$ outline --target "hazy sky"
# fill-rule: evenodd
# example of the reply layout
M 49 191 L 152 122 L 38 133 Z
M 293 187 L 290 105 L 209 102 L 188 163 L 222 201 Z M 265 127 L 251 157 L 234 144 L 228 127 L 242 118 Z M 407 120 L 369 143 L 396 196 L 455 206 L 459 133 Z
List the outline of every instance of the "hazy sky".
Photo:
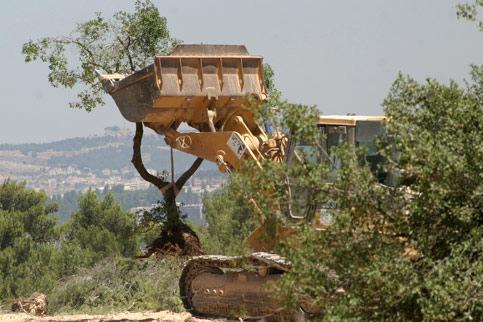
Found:
M 451 79 L 461 80 L 467 75 L 469 63 L 483 63 L 483 33 L 479 33 L 474 25 L 456 19 L 455 0 L 345 0 L 282 1 L 240 0 L 166 1 L 155 1 L 162 15 L 166 16 L 173 36 L 187 43 L 245 44 L 251 53 L 264 56 L 265 61 L 275 68 L 277 84 L 288 101 L 317 105 L 324 114 L 355 112 L 359 114 L 378 114 L 382 112 L 381 103 L 399 70 L 420 80 L 433 77 L 445 82 Z M 69 109 L 67 105 L 74 93 L 68 89 L 50 87 L 46 78 L 48 67 L 41 63 L 25 64 L 21 52 L 21 45 L 30 39 L 67 34 L 74 29 L 76 23 L 91 18 L 97 10 L 107 17 L 119 9 L 130 10 L 134 1 L 107 0 L 87 1 L 43 0 L 1 0 L 0 5 L 0 59 L 2 75 L 0 79 L 0 143 L 43 142 L 76 136 L 83 136 L 100 132 L 106 126 L 127 124 L 121 117 L 112 100 L 107 98 L 108 104 L 91 113 Z

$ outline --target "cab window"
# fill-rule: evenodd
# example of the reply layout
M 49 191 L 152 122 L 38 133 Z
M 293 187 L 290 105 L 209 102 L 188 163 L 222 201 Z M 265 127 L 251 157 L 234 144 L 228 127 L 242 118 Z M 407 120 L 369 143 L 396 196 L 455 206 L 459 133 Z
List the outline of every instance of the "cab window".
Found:
M 387 174 L 380 168 L 383 162 L 383 158 L 378 151 L 376 144 L 376 138 L 380 135 L 384 133 L 383 125 L 381 121 L 358 121 L 356 127 L 356 136 L 355 140 L 357 146 L 361 147 L 365 152 L 365 162 L 370 166 L 371 170 L 381 183 L 385 181 Z

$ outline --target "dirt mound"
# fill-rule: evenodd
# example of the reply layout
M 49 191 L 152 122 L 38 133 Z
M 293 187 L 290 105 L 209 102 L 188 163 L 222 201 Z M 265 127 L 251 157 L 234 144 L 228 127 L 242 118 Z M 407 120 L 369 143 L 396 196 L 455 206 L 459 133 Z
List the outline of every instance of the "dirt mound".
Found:
M 192 256 L 203 255 L 204 253 L 199 239 L 195 232 L 188 228 L 186 229 L 168 230 L 163 230 L 160 237 L 156 238 L 148 247 L 146 253 L 138 258 L 145 258 L 150 257 L 153 253 L 157 256 L 164 256 L 168 255 L 175 256 Z

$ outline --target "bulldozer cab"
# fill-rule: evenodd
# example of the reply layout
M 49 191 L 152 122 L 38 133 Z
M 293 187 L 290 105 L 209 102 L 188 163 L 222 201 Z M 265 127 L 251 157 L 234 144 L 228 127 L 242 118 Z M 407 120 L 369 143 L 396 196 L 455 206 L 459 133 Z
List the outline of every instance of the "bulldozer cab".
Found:
M 335 180 L 336 173 L 341 168 L 341 161 L 337 156 L 336 152 L 339 147 L 345 144 L 354 145 L 361 148 L 364 152 L 360 162 L 362 164 L 366 163 L 380 183 L 385 184 L 389 184 L 389 175 L 382 170 L 383 158 L 378 151 L 376 144 L 376 138 L 384 133 L 384 116 L 340 116 L 321 116 L 317 125 L 321 133 L 321 142 L 317 145 L 293 141 L 289 142 L 286 157 L 286 161 L 289 165 L 293 163 L 303 162 L 310 163 L 326 163 L 330 168 L 329 181 Z M 288 216 L 293 219 L 311 218 L 316 211 L 321 213 L 321 220 L 324 222 L 330 222 L 330 216 L 324 216 L 324 212 L 329 213 L 330 205 L 320 205 L 314 204 L 314 199 L 310 191 L 303 190 L 288 182 L 287 186 L 291 193 L 292 201 L 287 206 Z M 290 177 L 286 180 L 290 181 Z
M 345 143 L 361 148 L 364 152 L 363 159 L 360 160 L 361 163 L 367 163 L 373 173 L 381 183 L 385 183 L 386 176 L 381 167 L 383 159 L 378 150 L 376 144 L 376 138 L 384 133 L 383 122 L 385 117 L 373 116 L 326 116 L 320 118 L 319 124 L 322 134 L 322 147 L 327 153 L 322 160 L 331 164 L 335 174 L 341 165 L 335 153 L 336 149 Z
M 328 163 L 334 172 L 340 168 L 341 164 L 335 153 L 337 148 L 345 144 L 354 145 L 364 150 L 364 159 L 360 162 L 367 162 L 373 172 L 381 183 L 384 183 L 384 176 L 379 170 L 383 160 L 376 147 L 376 138 L 384 132 L 383 122 L 384 116 L 340 116 L 321 116 L 317 125 L 321 132 L 321 141 L 319 145 L 308 144 L 305 142 L 290 142 L 287 153 L 287 161 L 289 164 L 293 162 L 311 162 L 309 163 L 321 162 Z

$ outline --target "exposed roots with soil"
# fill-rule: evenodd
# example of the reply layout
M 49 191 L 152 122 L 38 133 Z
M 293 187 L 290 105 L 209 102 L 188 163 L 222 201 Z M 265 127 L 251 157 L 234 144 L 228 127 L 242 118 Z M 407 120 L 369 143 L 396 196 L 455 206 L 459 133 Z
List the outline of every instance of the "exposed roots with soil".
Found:
M 164 220 L 159 220 L 159 222 L 164 222 L 165 225 L 159 237 L 152 242 L 149 246 L 146 253 L 138 258 L 145 258 L 150 257 L 153 253 L 157 256 L 171 255 L 178 256 L 194 256 L 204 254 L 199 238 L 193 230 L 185 223 L 181 219 L 181 215 L 176 204 L 176 197 L 178 193 L 191 176 L 197 171 L 203 160 L 202 158 L 197 158 L 189 168 L 175 181 L 173 175 L 171 183 L 160 177 L 149 173 L 145 167 L 142 159 L 141 148 L 144 124 L 139 121 L 136 125 L 136 131 L 133 140 L 133 155 L 131 161 L 137 171 L 143 179 L 156 186 L 160 191 L 164 199 L 164 204 L 161 208 L 165 216 Z M 174 171 L 172 159 L 172 176 Z M 154 210 L 159 212 L 159 209 Z
M 203 255 L 204 253 L 199 239 L 195 232 L 186 225 L 173 229 L 163 229 L 159 237 L 154 240 L 148 247 L 146 253 L 138 258 L 147 258 L 154 254 L 158 257 L 167 255 L 176 256 L 192 256 Z

